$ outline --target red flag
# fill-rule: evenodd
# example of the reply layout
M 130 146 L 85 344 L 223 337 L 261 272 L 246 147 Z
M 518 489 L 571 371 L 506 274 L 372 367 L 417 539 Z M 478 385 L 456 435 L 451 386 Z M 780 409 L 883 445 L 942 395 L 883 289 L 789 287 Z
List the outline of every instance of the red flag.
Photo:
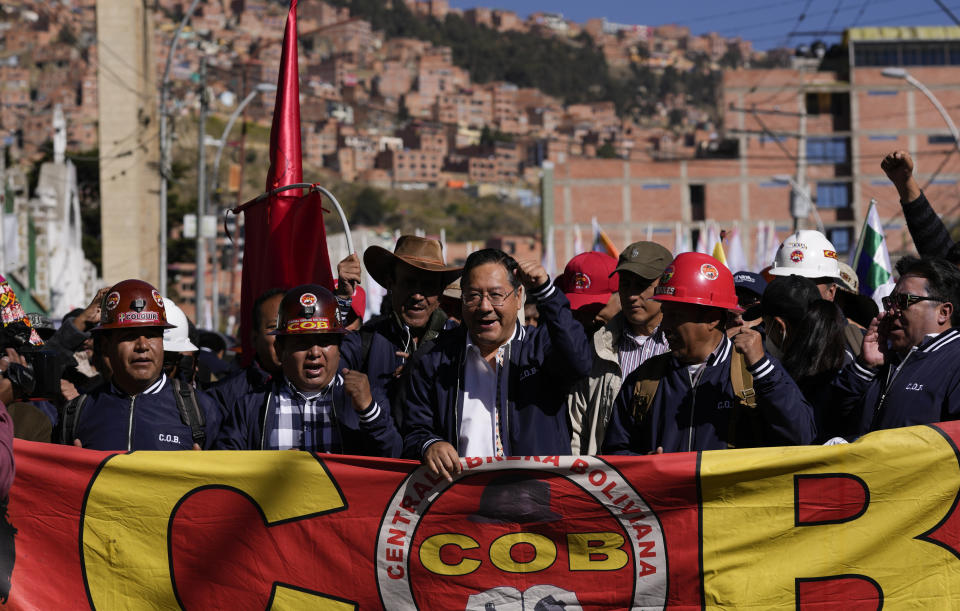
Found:
M 251 340 L 252 306 L 258 295 L 271 288 L 291 288 L 299 284 L 318 283 L 333 290 L 333 281 L 327 249 L 320 194 L 313 192 L 304 197 L 299 190 L 293 189 L 245 209 L 245 238 L 241 298 L 242 303 L 240 332 L 243 345 L 243 363 L 250 363 L 254 353 Z M 266 179 L 266 191 L 302 182 L 301 145 L 296 14 L 297 0 L 291 0 L 285 28 L 271 136 L 270 151 L 271 166 Z

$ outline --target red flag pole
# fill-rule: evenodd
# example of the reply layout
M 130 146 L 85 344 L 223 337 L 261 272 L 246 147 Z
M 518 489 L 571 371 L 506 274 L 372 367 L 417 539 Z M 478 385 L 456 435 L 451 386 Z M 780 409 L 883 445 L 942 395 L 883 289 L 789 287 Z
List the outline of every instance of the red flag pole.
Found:
M 304 197 L 299 186 L 287 190 L 282 188 L 302 184 L 302 169 L 296 12 L 297 0 L 291 0 L 285 28 L 270 142 L 270 166 L 265 185 L 267 193 L 256 200 L 266 200 L 263 205 L 242 206 L 245 219 L 244 254 L 242 274 L 240 336 L 243 348 L 243 362 L 248 365 L 253 358 L 252 331 L 252 303 L 265 291 L 274 288 L 288 289 L 300 284 L 315 283 L 334 289 L 321 206 L 309 204 L 320 203 L 321 193 L 311 189 Z

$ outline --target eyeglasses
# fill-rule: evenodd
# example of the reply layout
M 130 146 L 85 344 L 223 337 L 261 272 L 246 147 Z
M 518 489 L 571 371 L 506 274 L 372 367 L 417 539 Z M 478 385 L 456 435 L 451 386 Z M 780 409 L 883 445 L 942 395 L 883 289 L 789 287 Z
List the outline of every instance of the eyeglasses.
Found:
M 881 298 L 884 311 L 903 311 L 913 304 L 922 301 L 930 301 L 943 302 L 943 300 L 936 297 L 914 295 L 905 293 L 901 293 Z
M 492 306 L 497 307 L 503 306 L 507 298 L 508 298 L 517 292 L 517 288 L 511 291 L 506 293 L 495 291 L 486 293 L 471 291 L 462 294 L 462 300 L 465 305 L 473 307 L 480 305 L 486 296 Z

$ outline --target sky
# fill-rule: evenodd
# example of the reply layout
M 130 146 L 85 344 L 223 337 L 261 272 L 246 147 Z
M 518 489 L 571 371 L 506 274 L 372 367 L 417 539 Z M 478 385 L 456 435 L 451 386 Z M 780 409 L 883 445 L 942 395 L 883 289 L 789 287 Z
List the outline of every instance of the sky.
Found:
M 694 35 L 714 31 L 729 37 L 738 36 L 753 41 L 756 49 L 768 49 L 782 46 L 793 47 L 820 39 L 830 44 L 841 42 L 839 33 L 847 27 L 882 25 L 950 25 L 955 23 L 934 0 L 795 0 L 477 0 L 450 0 L 450 6 L 463 9 L 479 6 L 512 10 L 523 16 L 533 12 L 558 12 L 580 24 L 593 17 L 605 17 L 612 22 L 645 25 L 675 23 L 689 26 Z M 943 0 L 945 5 L 960 19 L 960 0 Z M 809 35 L 805 32 L 839 32 L 835 35 Z

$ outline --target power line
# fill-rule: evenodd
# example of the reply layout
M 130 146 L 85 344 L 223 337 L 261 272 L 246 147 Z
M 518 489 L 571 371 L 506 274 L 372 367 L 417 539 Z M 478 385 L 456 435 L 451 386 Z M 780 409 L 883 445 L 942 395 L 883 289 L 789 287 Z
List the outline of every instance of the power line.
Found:
M 939 7 L 953 20 L 955 24 L 960 25 L 960 21 L 954 13 L 940 0 L 934 0 Z
M 838 0 L 836 5 L 827 22 L 826 26 L 822 30 L 829 31 L 843 3 L 843 0 Z

